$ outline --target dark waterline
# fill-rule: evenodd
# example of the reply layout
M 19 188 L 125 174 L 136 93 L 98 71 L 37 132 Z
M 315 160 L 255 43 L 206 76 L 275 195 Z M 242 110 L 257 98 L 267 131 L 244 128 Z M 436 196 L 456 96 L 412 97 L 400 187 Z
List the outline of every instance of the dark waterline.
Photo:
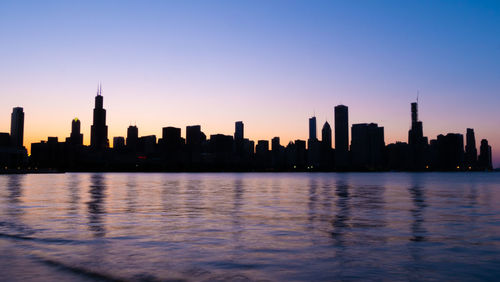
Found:
M 4 280 L 12 281 L 83 280 L 164 280 L 169 279 L 204 280 L 494 280 L 500 277 L 500 174 L 494 173 L 253 173 L 134 173 L 77 173 L 37 175 L 0 175 L 0 271 Z

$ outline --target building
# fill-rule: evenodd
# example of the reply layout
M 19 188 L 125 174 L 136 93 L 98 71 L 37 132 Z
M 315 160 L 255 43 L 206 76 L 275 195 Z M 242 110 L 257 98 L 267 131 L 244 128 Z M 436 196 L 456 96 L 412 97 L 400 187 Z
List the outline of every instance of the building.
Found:
M 138 140 L 137 144 L 137 148 L 138 152 L 142 154 L 143 156 L 147 156 L 152 154 L 155 153 L 156 149 L 156 144 L 157 144 L 155 135 L 149 135 L 147 136 L 141 136 Z
M 125 138 L 123 137 L 114 137 L 113 140 L 113 148 L 117 150 L 122 150 L 125 146 Z
M 272 158 L 271 153 L 269 150 L 269 141 L 267 140 L 258 140 L 257 144 L 255 148 L 256 153 L 255 154 L 257 167 L 260 168 L 267 168 L 271 166 L 271 160 Z
M 10 138 L 11 146 L 18 148 L 22 148 L 23 146 L 24 130 L 24 115 L 23 108 L 21 107 L 14 107 L 11 116 L 11 129 Z
M 325 121 L 325 122 L 322 128 L 321 150 L 320 159 L 320 168 L 323 170 L 328 170 L 333 169 L 333 163 L 334 165 L 333 159 L 334 159 L 332 147 L 332 132 L 331 127 L 328 122 Z
M 91 127 L 91 148 L 95 150 L 102 150 L 109 147 L 108 132 L 108 128 L 106 124 L 106 111 L 103 107 L 102 85 L 101 84 L 98 88 L 97 94 L 95 98 L 95 107 L 93 111 L 93 123 Z
M 316 117 L 313 117 L 309 118 L 309 140 L 317 140 L 317 138 Z
M 162 130 L 162 138 L 161 143 L 165 159 L 171 164 L 175 163 L 179 163 L 181 159 L 181 151 L 184 144 L 184 140 L 181 136 L 181 128 L 171 127 L 164 127 Z
M 465 164 L 469 170 L 475 169 L 477 165 L 477 150 L 475 137 L 474 130 L 471 128 L 467 128 L 466 135 L 465 159 Z
M 72 145 L 79 146 L 83 145 L 83 134 L 81 134 L 81 124 L 79 119 L 78 118 L 74 118 L 72 121 L 71 129 L 71 133 L 69 138 L 67 140 L 68 143 Z
M 441 134 L 437 136 L 437 139 L 432 141 L 431 146 L 431 151 L 433 156 L 431 169 L 436 170 L 447 171 L 460 170 L 464 170 L 464 142 L 462 134 L 454 133 L 450 133 L 446 135 Z
M 349 163 L 348 146 L 349 135 L 348 120 L 348 107 L 343 105 L 339 105 L 334 108 L 335 114 L 335 122 L 335 162 L 336 168 L 340 170 L 344 170 L 348 168 Z
M 484 170 L 491 170 L 493 169 L 492 164 L 492 155 L 491 146 L 488 145 L 488 141 L 486 139 L 482 139 L 484 140 L 481 140 L 480 151 L 478 162 L 479 169 Z
M 408 142 L 410 149 L 410 155 L 411 169 L 416 170 L 424 170 L 428 163 L 427 151 L 428 147 L 428 139 L 423 136 L 423 124 L 418 118 L 418 102 L 413 102 L 415 103 L 411 103 L 411 127 L 408 134 Z
M 126 145 L 126 146 L 129 150 L 133 151 L 137 150 L 139 136 L 138 138 L 138 127 L 136 126 L 129 126 L 127 130 Z
M 331 149 L 332 147 L 332 131 L 330 126 L 328 122 L 326 121 L 323 126 L 322 131 L 322 141 L 321 139 L 322 147 L 323 147 L 327 149 Z
M 239 121 L 235 122 L 235 127 L 234 140 L 236 141 L 241 140 L 241 142 L 244 138 L 244 125 L 242 121 Z
M 352 167 L 357 170 L 379 170 L 383 168 L 384 164 L 384 151 L 385 147 L 384 134 L 384 128 L 374 123 L 368 124 L 354 124 L 352 127 L 351 151 Z
M 199 125 L 194 125 L 192 126 L 187 126 L 186 129 L 186 145 L 191 146 L 201 146 L 202 142 L 206 140 L 206 136 L 205 135 L 201 130 L 201 126 Z

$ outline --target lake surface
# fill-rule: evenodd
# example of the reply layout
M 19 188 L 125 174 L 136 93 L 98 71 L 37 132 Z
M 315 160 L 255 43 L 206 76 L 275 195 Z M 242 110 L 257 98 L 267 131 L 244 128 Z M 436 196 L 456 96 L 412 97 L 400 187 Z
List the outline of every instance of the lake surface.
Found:
M 236 281 L 259 280 L 283 281 L 304 280 L 460 280 L 465 281 L 498 280 L 500 276 L 500 173 L 343 173 L 281 173 L 133 174 L 83 173 L 79 174 L 16 175 L 0 175 L 0 278 L 5 281 L 52 281 L 57 279 L 83 281 L 102 280 L 145 280 Z

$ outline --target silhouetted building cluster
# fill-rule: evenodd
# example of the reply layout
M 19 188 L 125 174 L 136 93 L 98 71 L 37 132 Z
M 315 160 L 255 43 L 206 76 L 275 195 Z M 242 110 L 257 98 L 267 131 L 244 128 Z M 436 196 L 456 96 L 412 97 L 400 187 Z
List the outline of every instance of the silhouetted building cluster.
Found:
M 385 146 L 384 128 L 374 123 L 352 124 L 351 129 L 351 138 L 349 147 L 349 130 L 348 107 L 340 104 L 334 108 L 334 126 L 335 138 L 332 139 L 332 129 L 329 123 L 325 122 L 321 131 L 321 141 L 317 137 L 316 116 L 309 119 L 309 140 L 296 140 L 284 146 L 280 144 L 280 137 L 275 137 L 271 140 L 258 140 L 256 144 L 244 136 L 244 122 L 236 121 L 234 136 L 219 134 L 210 135 L 208 139 L 199 125 L 186 126 L 185 140 L 179 127 L 164 127 L 160 139 L 154 135 L 140 136 L 138 126 L 129 126 L 126 137 L 114 137 L 110 148 L 101 86 L 99 86 L 95 100 L 90 146 L 84 146 L 80 120 L 76 118 L 71 122 L 71 134 L 64 142 L 60 142 L 57 137 L 48 137 L 47 141 L 31 144 L 31 154 L 29 161 L 23 145 L 24 114 L 22 108 L 15 108 L 12 114 L 11 133 L 0 133 L 0 161 L 3 168 L 54 169 L 64 171 L 381 171 L 390 170 L 413 171 L 443 171 L 492 170 L 491 148 L 485 138 L 481 141 L 478 157 L 474 129 L 467 129 L 465 147 L 463 134 L 451 133 L 439 136 L 429 142 L 423 133 L 423 124 L 418 118 L 418 103 L 411 103 L 411 127 L 408 134 L 408 143 L 398 142 Z M 332 140 L 336 142 L 332 148 Z
M 10 133 L 0 133 L 0 171 L 7 171 L 24 169 L 28 163 L 28 158 L 27 151 L 23 144 L 24 136 L 24 112 L 22 107 L 14 107 L 11 116 L 11 124 Z

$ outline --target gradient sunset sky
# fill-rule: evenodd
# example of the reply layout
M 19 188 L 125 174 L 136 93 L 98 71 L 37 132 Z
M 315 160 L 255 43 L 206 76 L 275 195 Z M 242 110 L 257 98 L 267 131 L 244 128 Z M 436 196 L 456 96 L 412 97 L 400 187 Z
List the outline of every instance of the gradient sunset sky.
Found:
M 25 146 L 56 135 L 62 140 L 69 135 L 73 117 L 81 118 L 85 144 L 90 142 L 90 128 L 97 84 L 102 81 L 110 143 L 113 136 L 125 136 L 127 126 L 137 124 L 140 135 L 161 135 L 161 128 L 167 126 L 181 127 L 184 136 L 185 126 L 199 124 L 207 135 L 217 133 L 234 134 L 234 121 L 243 120 L 246 137 L 255 140 L 280 136 L 283 146 L 291 140 L 307 138 L 309 117 L 315 114 L 318 121 L 318 136 L 325 120 L 333 125 L 333 107 L 338 104 L 348 105 L 350 123 L 374 122 L 385 127 L 385 142 L 406 141 L 410 124 L 410 105 L 420 91 L 420 117 L 424 125 L 424 134 L 431 139 L 442 133 L 465 133 L 467 127 L 475 128 L 477 145 L 485 137 L 492 144 L 495 167 L 500 165 L 500 1 L 151 1 L 3 1 L 0 6 L 0 132 L 9 132 L 12 107 L 21 106 L 25 112 Z

